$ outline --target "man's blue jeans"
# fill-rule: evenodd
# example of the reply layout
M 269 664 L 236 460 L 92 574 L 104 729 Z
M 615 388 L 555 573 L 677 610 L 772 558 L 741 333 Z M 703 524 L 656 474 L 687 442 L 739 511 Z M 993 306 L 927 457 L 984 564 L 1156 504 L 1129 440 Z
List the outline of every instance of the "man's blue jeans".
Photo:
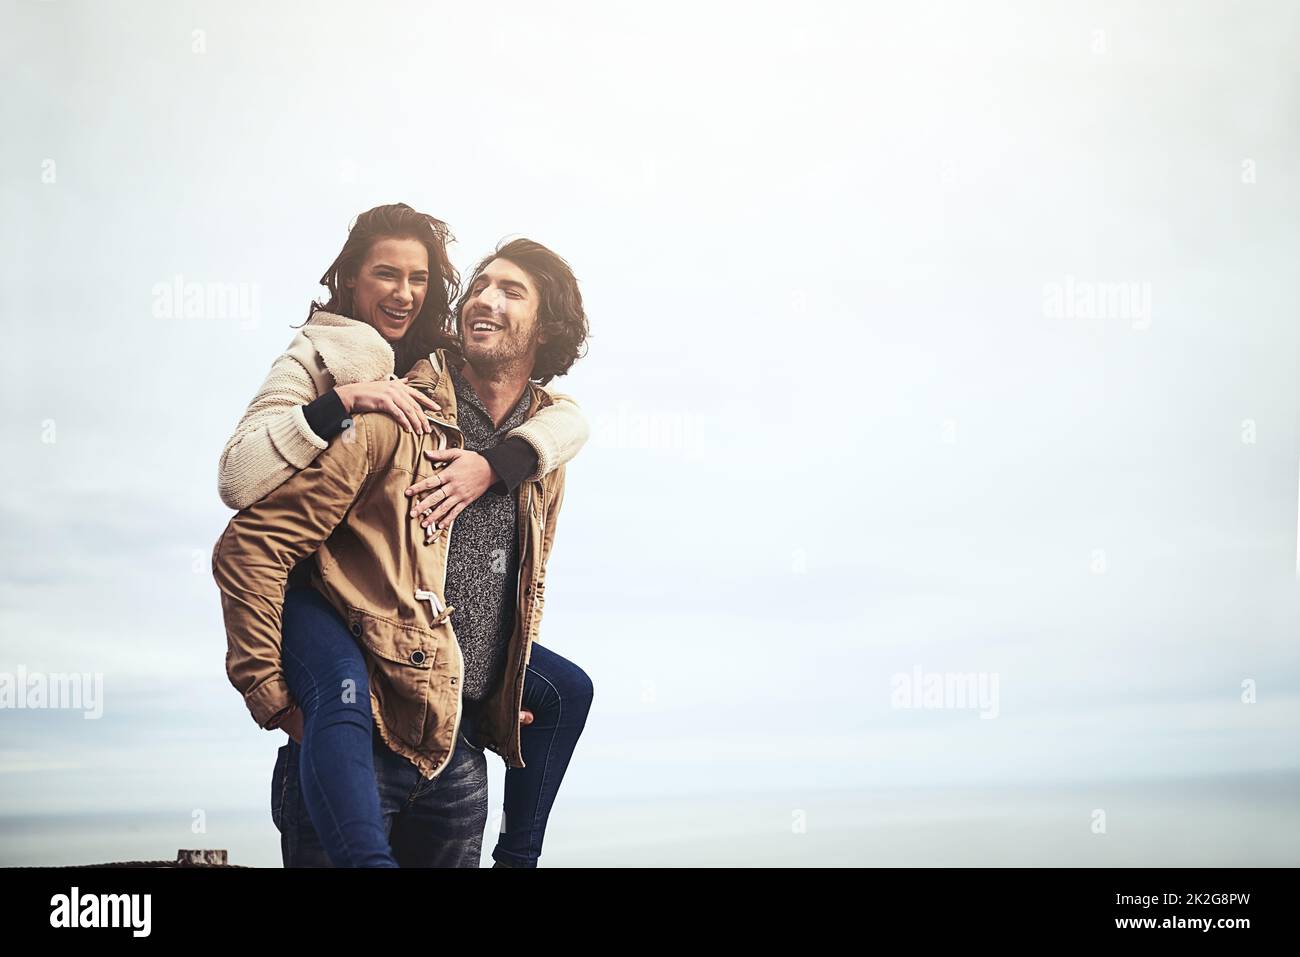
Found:
M 303 711 L 305 748 L 290 742 L 280 749 L 272 783 L 273 816 L 281 832 L 285 866 L 403 866 L 411 860 L 468 860 L 480 850 L 485 821 L 487 796 L 486 754 L 476 743 L 473 709 L 467 701 L 452 762 L 433 782 L 424 781 L 412 764 L 384 746 L 372 724 L 367 672 L 361 650 L 331 605 L 311 587 L 289 587 L 284 602 L 282 658 L 287 684 Z M 579 666 L 535 642 L 525 677 L 523 707 L 534 714 L 534 722 L 519 731 L 525 767 L 506 771 L 503 824 L 492 857 L 511 867 L 537 867 L 550 812 L 592 704 L 593 683 Z M 431 844 L 471 842 L 474 848 L 435 854 Z M 408 833 L 428 817 L 428 830 L 418 837 Z
M 534 643 L 526 671 L 522 707 L 534 714 L 534 722 L 521 728 L 520 739 L 524 768 L 508 768 L 505 775 L 502 828 L 492 853 L 493 859 L 509 867 L 537 868 L 551 810 L 591 708 L 594 692 L 592 681 L 580 667 L 539 643 Z
M 485 754 L 470 747 L 458 747 L 450 764 L 433 780 L 425 779 L 410 761 L 388 749 L 375 732 L 374 752 L 380 809 L 395 863 L 402 867 L 479 867 L 488 809 L 488 782 Z M 272 785 L 272 815 L 280 831 L 284 867 L 332 867 L 332 863 L 308 815 L 299 784 L 300 747 L 291 740 L 279 749 Z
M 423 777 L 413 764 L 384 745 L 372 722 L 367 673 L 360 649 L 330 604 L 311 587 L 291 587 L 285 593 L 282 656 L 286 682 L 303 711 L 305 748 L 290 740 L 279 751 L 272 781 L 272 815 L 281 833 L 284 866 L 401 867 L 478 867 L 487 812 L 488 784 L 485 753 L 469 745 L 464 735 L 473 734 L 474 720 L 468 709 L 461 717 L 460 741 L 449 764 L 432 781 Z

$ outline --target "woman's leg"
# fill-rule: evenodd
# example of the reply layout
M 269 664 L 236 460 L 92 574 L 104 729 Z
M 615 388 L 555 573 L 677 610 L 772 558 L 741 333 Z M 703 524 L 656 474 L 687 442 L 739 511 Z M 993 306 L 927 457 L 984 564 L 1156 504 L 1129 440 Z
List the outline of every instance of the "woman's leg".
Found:
M 549 813 L 585 722 L 593 699 L 593 684 L 581 667 L 534 642 L 525 678 L 523 707 L 534 714 L 534 722 L 520 728 L 521 747 L 525 768 L 507 768 L 505 779 L 504 820 L 492 858 L 504 866 L 529 868 L 537 866 Z
M 372 747 L 373 728 L 367 669 L 362 652 L 340 617 L 324 597 L 311 587 L 290 587 L 284 601 L 282 659 L 286 681 L 303 714 L 304 724 L 299 760 L 301 790 L 311 820 L 332 864 L 341 867 L 396 867 L 381 814 Z

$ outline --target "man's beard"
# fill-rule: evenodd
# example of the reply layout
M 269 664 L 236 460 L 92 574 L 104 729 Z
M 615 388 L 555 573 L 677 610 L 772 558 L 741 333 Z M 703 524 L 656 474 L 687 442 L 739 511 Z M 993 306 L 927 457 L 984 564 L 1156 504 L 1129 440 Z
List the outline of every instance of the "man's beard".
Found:
M 496 335 L 496 342 L 490 345 L 485 345 L 477 343 L 461 334 L 461 350 L 466 360 L 477 374 L 486 378 L 493 378 L 502 374 L 515 371 L 516 367 L 529 362 L 532 343 L 522 339 L 508 327 Z

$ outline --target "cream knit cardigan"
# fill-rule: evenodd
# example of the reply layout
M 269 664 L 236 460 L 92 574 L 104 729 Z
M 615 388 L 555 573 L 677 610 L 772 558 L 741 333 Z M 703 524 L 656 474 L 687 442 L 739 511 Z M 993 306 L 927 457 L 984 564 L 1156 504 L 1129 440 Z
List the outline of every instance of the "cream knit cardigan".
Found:
M 223 450 L 219 465 L 219 495 L 231 509 L 243 509 L 255 503 L 310 463 L 329 445 L 309 428 L 302 407 L 336 386 L 394 378 L 394 354 L 388 342 L 369 324 L 318 309 L 296 335 L 287 349 L 273 364 L 265 380 Z M 588 425 L 578 405 L 569 396 L 551 392 L 555 402 L 507 434 L 524 438 L 538 454 L 538 469 L 529 479 L 539 478 L 574 457 L 588 438 Z

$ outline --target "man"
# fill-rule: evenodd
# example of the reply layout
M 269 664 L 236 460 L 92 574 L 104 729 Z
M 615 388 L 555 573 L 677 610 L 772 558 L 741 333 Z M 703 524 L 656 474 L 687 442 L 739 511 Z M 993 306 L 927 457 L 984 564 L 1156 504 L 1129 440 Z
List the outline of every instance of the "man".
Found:
M 581 351 L 588 330 L 575 281 L 561 258 L 530 240 L 515 240 L 480 263 L 459 306 L 459 349 L 439 349 L 413 367 L 407 380 L 435 400 L 443 412 L 428 413 L 434 433 L 406 432 L 384 414 L 358 414 L 348 432 L 282 486 L 233 518 L 214 551 L 213 572 L 220 587 L 229 641 L 227 671 L 260 726 L 275 727 L 292 703 L 280 663 L 280 622 L 285 584 L 296 562 L 316 553 L 311 583 L 347 622 L 367 658 L 381 808 L 395 859 L 404 866 L 478 866 L 487 808 L 485 747 L 500 754 L 508 767 L 522 767 L 519 727 L 525 672 L 543 611 L 545 570 L 563 497 L 564 467 L 520 484 L 514 497 L 489 494 L 465 507 L 438 474 L 440 465 L 471 449 L 489 448 L 552 400 L 533 380 L 565 373 Z M 273 809 L 282 832 L 286 866 L 328 865 L 297 791 L 293 747 L 282 748 L 273 783 Z

